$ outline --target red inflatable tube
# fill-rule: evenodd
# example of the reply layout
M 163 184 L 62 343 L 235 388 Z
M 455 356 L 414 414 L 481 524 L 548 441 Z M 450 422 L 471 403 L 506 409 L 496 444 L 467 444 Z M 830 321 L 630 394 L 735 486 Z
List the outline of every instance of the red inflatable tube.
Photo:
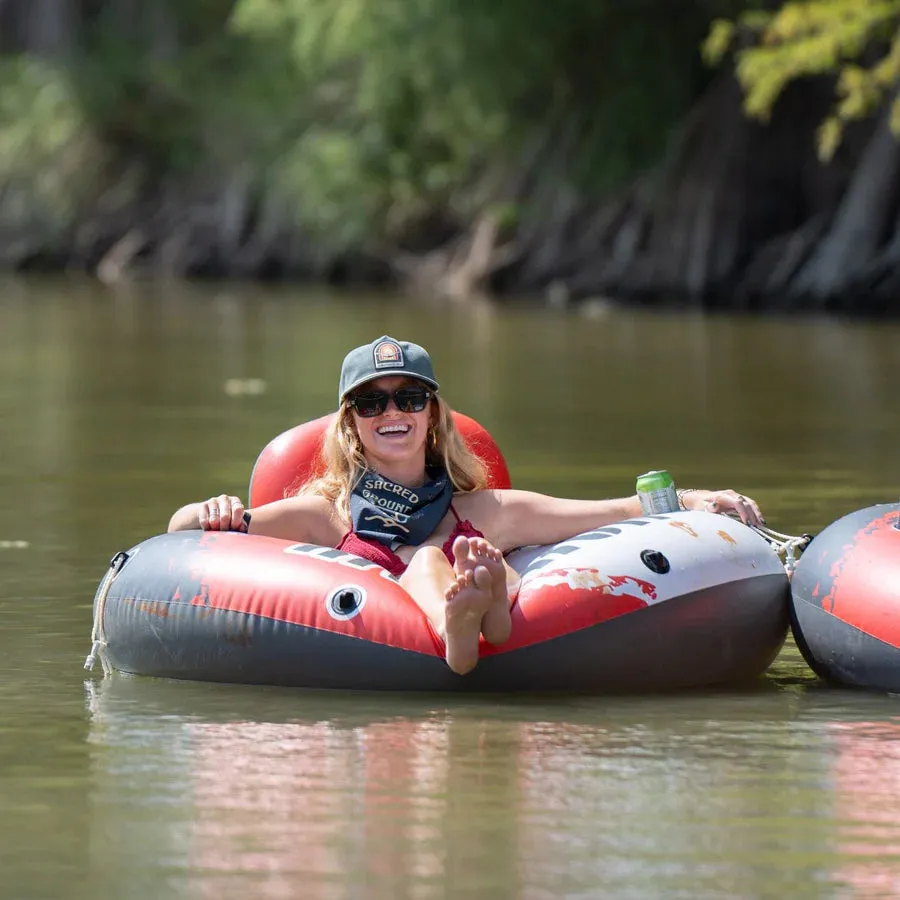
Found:
M 93 648 L 107 668 L 143 675 L 237 683 L 384 691 L 643 691 L 739 682 L 759 676 L 778 652 L 787 630 L 787 576 L 766 542 L 741 523 L 708 513 L 681 513 L 635 519 L 597 528 L 553 546 L 522 548 L 507 555 L 508 564 L 521 575 L 510 640 L 498 647 L 482 644 L 479 665 L 465 677 L 454 674 L 443 660 L 444 646 L 417 604 L 396 578 L 374 563 L 336 549 L 235 532 L 182 531 L 153 537 L 115 556 L 95 595 Z M 318 470 L 322 437 L 330 415 L 286 431 L 262 450 L 251 477 L 250 502 L 254 507 L 289 496 Z M 456 412 L 455 419 L 466 440 L 487 465 L 492 487 L 509 487 L 509 475 L 503 457 L 490 435 L 471 419 Z
M 269 442 L 259 455 L 251 475 L 249 501 L 251 507 L 262 505 L 294 495 L 301 485 L 321 473 L 320 451 L 325 431 L 336 414 L 332 413 L 291 428 Z M 504 457 L 490 434 L 474 419 L 454 411 L 452 415 L 456 425 L 470 449 L 482 459 L 488 471 L 489 487 L 501 489 L 510 487 L 510 477 Z

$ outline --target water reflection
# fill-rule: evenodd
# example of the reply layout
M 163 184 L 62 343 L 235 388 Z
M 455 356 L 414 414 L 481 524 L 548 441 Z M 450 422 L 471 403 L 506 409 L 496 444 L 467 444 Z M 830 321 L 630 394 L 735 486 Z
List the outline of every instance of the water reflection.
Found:
M 879 898 L 900 896 L 900 769 L 900 720 L 835 723 L 829 730 L 836 755 L 832 771 L 835 794 L 835 815 L 840 823 L 836 849 L 843 860 L 834 877 L 837 882 L 852 886 L 854 898 Z
M 508 886 L 508 862 L 504 864 L 497 844 L 508 841 L 507 829 L 471 823 L 473 791 L 478 792 L 488 762 L 483 744 L 492 735 L 442 720 L 415 722 L 400 719 L 347 730 L 329 723 L 271 723 L 197 724 L 187 728 L 194 761 L 192 848 L 191 865 L 208 896 L 232 895 L 234 876 L 253 876 L 255 895 L 290 897 L 301 874 L 312 898 L 333 896 L 336 883 L 348 897 L 365 884 L 373 897 L 402 897 L 409 886 L 445 885 L 462 891 L 486 879 L 483 872 L 494 870 L 485 887 L 501 889 Z M 492 803 L 504 803 L 496 772 L 489 792 Z
M 156 816 L 128 815 L 143 860 L 154 854 L 191 896 L 283 898 L 295 896 L 298 883 L 309 898 L 359 897 L 744 896 L 749 882 L 761 896 L 811 896 L 849 849 L 842 824 L 830 815 L 842 796 L 827 762 L 828 728 L 803 716 L 803 695 L 767 690 L 740 695 L 608 701 L 561 699 L 552 703 L 469 701 L 451 708 L 442 700 L 267 691 L 254 700 L 253 691 L 116 677 L 90 687 L 94 827 L 108 834 L 121 827 L 126 808 L 137 797 L 156 805 Z M 878 835 L 858 836 L 869 853 Z M 867 795 L 875 786 L 857 782 L 853 791 Z

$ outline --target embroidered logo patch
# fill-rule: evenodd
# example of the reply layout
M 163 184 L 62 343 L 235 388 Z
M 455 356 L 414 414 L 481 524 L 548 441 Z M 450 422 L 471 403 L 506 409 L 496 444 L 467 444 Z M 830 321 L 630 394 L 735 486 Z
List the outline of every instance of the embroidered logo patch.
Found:
M 396 341 L 386 340 L 377 344 L 374 349 L 374 364 L 376 369 L 387 368 L 404 368 L 404 363 L 402 349 Z

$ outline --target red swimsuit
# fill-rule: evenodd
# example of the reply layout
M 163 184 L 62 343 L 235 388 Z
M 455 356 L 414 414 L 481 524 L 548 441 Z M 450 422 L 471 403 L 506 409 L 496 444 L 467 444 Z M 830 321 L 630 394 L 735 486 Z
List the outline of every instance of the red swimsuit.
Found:
M 384 568 L 391 574 L 398 578 L 406 570 L 407 564 L 389 547 L 373 539 L 362 538 L 353 531 L 348 531 L 336 548 L 376 563 Z M 454 561 L 452 546 L 457 537 L 484 537 L 483 533 L 478 530 L 467 520 L 460 520 L 451 502 L 450 509 L 457 521 L 450 535 L 441 548 L 452 565 Z

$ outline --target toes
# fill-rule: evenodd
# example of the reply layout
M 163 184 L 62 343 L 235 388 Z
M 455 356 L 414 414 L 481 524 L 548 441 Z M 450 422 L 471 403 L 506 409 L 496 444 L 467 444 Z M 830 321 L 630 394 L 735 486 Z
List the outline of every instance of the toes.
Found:
M 445 598 L 448 602 L 452 600 L 464 589 L 470 587 L 473 582 L 473 578 L 471 570 L 457 575 L 455 579 L 447 588 L 445 592 Z
M 472 538 L 469 540 L 472 557 L 477 560 L 481 560 L 490 561 L 495 563 L 502 561 L 502 555 L 500 551 L 484 538 Z
M 452 547 L 454 558 L 454 568 L 458 576 L 466 571 L 470 566 L 471 555 L 470 554 L 470 542 L 465 536 L 458 536 L 454 541 Z
M 476 587 L 483 590 L 491 590 L 493 579 L 490 571 L 484 566 L 476 566 L 471 576 Z

